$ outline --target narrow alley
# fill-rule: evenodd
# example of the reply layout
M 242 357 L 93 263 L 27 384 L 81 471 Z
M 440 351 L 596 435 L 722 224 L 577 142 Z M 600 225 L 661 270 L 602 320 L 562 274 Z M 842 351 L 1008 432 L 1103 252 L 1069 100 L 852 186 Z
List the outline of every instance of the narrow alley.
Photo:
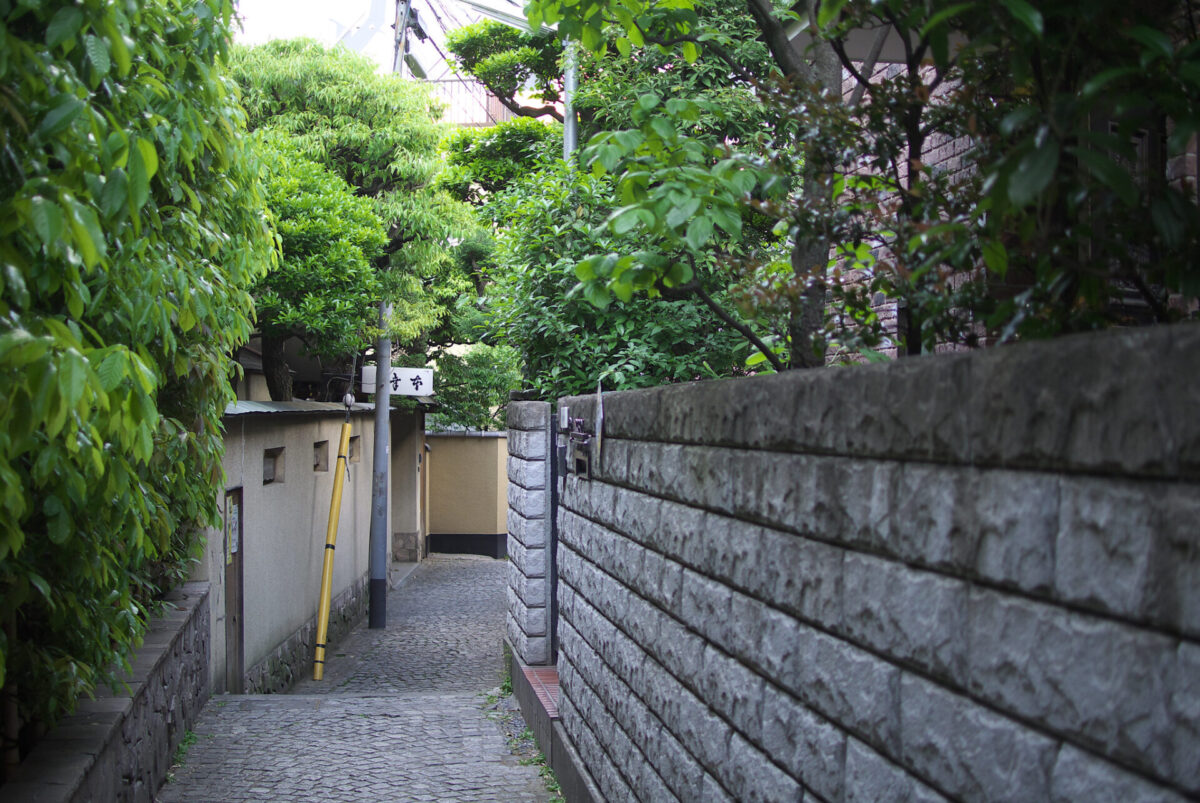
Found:
M 388 594 L 388 628 L 370 631 L 364 623 L 331 650 L 324 681 L 303 680 L 287 695 L 215 696 L 209 701 L 198 721 L 184 761 L 158 795 L 159 803 L 196 803 L 211 801 L 514 801 L 550 800 L 535 766 L 525 766 L 511 753 L 498 723 L 484 716 L 485 693 L 501 684 L 507 562 L 475 556 L 432 555 Z

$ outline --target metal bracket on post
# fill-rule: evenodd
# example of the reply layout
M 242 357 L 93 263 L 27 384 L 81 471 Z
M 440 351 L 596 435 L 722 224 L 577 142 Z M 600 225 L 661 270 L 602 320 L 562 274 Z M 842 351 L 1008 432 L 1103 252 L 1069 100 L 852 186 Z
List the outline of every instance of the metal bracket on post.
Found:
M 585 421 L 581 418 L 571 418 L 568 411 L 564 409 L 560 413 L 560 426 L 565 423 L 566 442 L 560 446 L 563 474 L 570 473 L 586 480 L 590 479 L 592 452 L 592 435 L 584 430 Z

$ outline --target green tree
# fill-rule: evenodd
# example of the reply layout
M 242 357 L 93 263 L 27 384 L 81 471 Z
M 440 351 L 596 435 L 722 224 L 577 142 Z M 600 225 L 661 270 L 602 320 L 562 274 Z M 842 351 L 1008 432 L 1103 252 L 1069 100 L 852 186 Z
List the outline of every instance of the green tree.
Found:
M 770 160 L 736 145 L 733 161 L 713 175 L 713 197 L 750 205 L 778 221 L 777 230 L 788 237 L 793 275 L 772 268 L 756 278 L 756 299 L 792 308 L 792 364 L 823 364 L 827 335 L 869 346 L 882 336 L 873 308 L 880 295 L 901 305 L 906 322 L 898 336 L 903 350 L 913 354 L 950 340 L 971 343 L 988 336 L 1038 336 L 1134 318 L 1115 299 L 1133 294 L 1158 322 L 1177 318 L 1197 292 L 1195 199 L 1167 183 L 1161 163 L 1137 170 L 1147 154 L 1180 155 L 1197 128 L 1196 35 L 1190 2 L 1168 2 L 1131 9 L 1111 3 L 1059 2 L 1034 7 L 1021 0 L 1000 3 L 804 2 L 785 8 L 748 0 L 748 8 L 785 81 L 763 83 L 758 94 L 781 136 L 770 142 Z M 656 145 L 688 134 L 686 106 L 648 97 L 642 130 L 616 132 L 595 143 L 588 158 L 633 188 L 632 202 L 612 224 L 630 232 L 677 235 L 719 227 L 727 203 L 701 205 L 690 222 L 668 203 L 674 152 Z M 602 54 L 612 42 L 621 53 L 647 42 L 694 60 L 702 51 L 727 52 L 729 40 L 689 2 L 601 2 L 581 7 L 556 0 L 537 0 L 529 5 L 530 24 L 557 23 L 559 32 Z M 676 262 L 639 251 L 636 237 L 615 253 L 579 264 L 585 290 L 593 294 L 655 288 L 681 271 Z M 867 29 L 892 36 L 905 53 L 898 69 L 874 70 L 878 51 L 857 63 L 846 53 L 850 31 Z M 971 142 L 966 171 L 949 175 L 925 164 L 933 147 L 959 138 Z M 842 68 L 858 86 L 847 100 L 841 91 Z M 806 50 L 792 44 L 803 29 L 816 43 Z M 832 293 L 834 309 L 821 315 L 827 293 Z
M 392 315 L 386 326 L 395 343 L 419 350 L 425 338 L 442 322 L 460 294 L 470 289 L 470 281 L 458 270 L 448 243 L 470 229 L 470 210 L 434 185 L 441 162 L 436 148 L 444 131 L 437 121 L 440 108 L 423 87 L 395 76 L 376 73 L 373 62 L 342 49 L 329 50 L 310 40 L 275 41 L 258 47 L 235 49 L 231 70 L 241 87 L 251 129 L 269 129 L 287 138 L 301 154 L 329 169 L 353 187 L 357 195 L 370 199 L 386 227 L 386 241 L 373 263 L 384 297 L 391 303 Z
M 560 161 L 516 182 L 497 197 L 491 208 L 498 224 L 495 281 L 489 292 L 491 325 L 497 338 L 521 352 L 526 386 L 537 390 L 543 398 L 595 391 L 598 382 L 609 391 L 738 374 L 746 356 L 747 343 L 740 334 L 692 297 L 675 300 L 636 299 L 621 305 L 596 304 L 571 290 L 576 284 L 575 265 L 592 251 L 612 247 L 601 226 L 614 204 L 612 181 L 577 172 Z
M 249 337 L 252 306 L 247 289 L 271 261 L 270 239 L 257 172 L 242 142 L 243 116 L 223 68 L 233 11 L 227 0 L 78 3 L 0 1 L 0 153 L 0 449 L 0 675 L 19 695 L 23 720 L 48 722 L 73 707 L 76 697 L 107 680 L 143 634 L 147 606 L 158 591 L 186 574 L 201 528 L 215 524 L 223 439 L 219 420 L 231 395 L 229 353 Z
M 270 131 L 257 138 L 266 176 L 267 199 L 280 238 L 281 260 L 253 288 L 268 385 L 273 399 L 292 399 L 291 377 L 282 350 L 288 337 L 298 337 L 311 353 L 333 359 L 354 353 L 371 341 L 378 327 L 377 305 L 383 289 L 373 264 L 382 252 L 387 232 L 370 199 L 356 196 L 346 182 L 326 168 L 296 152 L 286 136 Z
M 602 375 L 606 388 L 628 387 L 728 374 L 737 370 L 747 351 L 737 340 L 744 336 L 770 354 L 771 324 L 763 315 L 749 322 L 734 312 L 726 291 L 733 279 L 726 266 L 730 246 L 747 252 L 765 245 L 766 219 L 742 212 L 732 201 L 712 195 L 710 172 L 720 160 L 720 143 L 759 141 L 767 132 L 747 78 L 731 79 L 726 62 L 708 61 L 693 63 L 673 54 L 639 50 L 635 57 L 595 55 L 584 60 L 577 99 L 585 131 L 649 123 L 639 102 L 652 97 L 671 105 L 685 104 L 689 118 L 685 140 L 666 143 L 655 130 L 625 132 L 606 142 L 595 162 L 613 166 L 624 152 L 645 145 L 659 154 L 670 152 L 680 170 L 663 199 L 683 208 L 684 231 L 674 239 L 649 230 L 628 234 L 642 217 L 630 208 L 637 187 L 584 177 L 516 148 L 502 147 L 514 139 L 503 134 L 473 135 L 493 149 L 462 148 L 450 157 L 473 167 L 458 167 L 464 187 L 474 173 L 486 181 L 497 175 L 503 179 L 479 196 L 497 229 L 501 244 L 491 301 L 501 322 L 496 329 L 521 349 L 526 363 L 527 382 L 545 388 L 591 390 Z M 646 289 L 665 299 L 628 310 L 616 307 L 600 310 L 567 293 L 576 282 L 572 265 L 601 250 L 601 256 L 579 265 L 581 270 L 624 272 L 630 263 L 617 254 L 622 240 L 651 260 L 670 261 L 680 268 Z M 741 235 L 744 217 L 752 234 L 736 247 L 724 231 L 694 229 L 686 236 L 686 217 L 697 208 L 716 204 L 721 222 Z M 750 38 L 729 51 L 742 74 L 763 69 L 767 50 Z M 587 301 L 606 306 L 614 295 L 629 302 L 628 283 L 585 284 Z M 728 29 L 749 29 L 747 17 L 713 9 L 710 14 Z M 654 335 L 629 344 L 632 320 L 653 321 Z M 492 40 L 492 58 L 524 40 L 510 35 Z M 546 209 L 533 198 L 546 191 L 568 209 Z M 696 337 L 697 327 L 717 333 L 711 338 Z M 507 181 L 509 192 L 496 192 Z M 524 245 L 537 242 L 537 253 Z
M 547 28 L 530 34 L 492 20 L 485 20 L 450 32 L 446 42 L 460 68 L 477 79 L 514 114 L 524 117 L 548 116 L 562 123 L 564 117 L 552 103 L 560 99 L 562 46 L 555 34 Z M 529 89 L 532 84 L 532 97 L 548 102 L 540 107 L 523 105 L 517 95 Z

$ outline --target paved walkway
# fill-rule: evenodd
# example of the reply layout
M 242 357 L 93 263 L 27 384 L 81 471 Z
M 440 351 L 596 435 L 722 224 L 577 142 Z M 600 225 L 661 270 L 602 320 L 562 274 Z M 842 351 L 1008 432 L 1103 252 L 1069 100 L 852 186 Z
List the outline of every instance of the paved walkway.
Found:
M 534 766 L 522 766 L 511 753 L 498 724 L 484 717 L 484 693 L 500 685 L 507 563 L 479 557 L 433 555 L 388 595 L 388 628 L 374 631 L 361 626 L 332 651 L 323 682 L 303 681 L 289 695 L 217 696 L 208 703 L 194 729 L 196 737 L 174 779 L 159 792 L 159 803 L 194 803 L 202 801 L 415 801 L 541 803 L 550 799 Z

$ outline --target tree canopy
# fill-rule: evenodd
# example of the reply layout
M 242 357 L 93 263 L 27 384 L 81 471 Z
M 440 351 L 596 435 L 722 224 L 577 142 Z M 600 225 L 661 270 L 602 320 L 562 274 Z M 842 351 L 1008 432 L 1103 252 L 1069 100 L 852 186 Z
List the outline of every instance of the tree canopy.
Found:
M 794 321 L 788 332 L 792 364 L 823 365 L 830 345 L 867 354 L 883 343 L 912 354 L 948 343 L 971 344 L 1142 320 L 1168 321 L 1194 314 L 1198 274 L 1196 192 L 1168 180 L 1166 163 L 1181 155 L 1197 128 L 1199 43 L 1189 2 L 1126 6 L 1070 0 L 1033 7 L 1021 0 L 932 6 L 907 0 L 797 3 L 788 8 L 748 0 L 747 8 L 780 73 L 754 84 L 772 133 L 764 150 L 724 141 L 725 159 L 708 179 L 709 199 L 684 216 L 671 192 L 684 172 L 672 142 L 686 142 L 696 118 L 685 101 L 650 92 L 640 96 L 641 125 L 597 135 L 584 155 L 585 164 L 615 176 L 628 204 L 610 223 L 630 235 L 620 248 L 579 262 L 582 291 L 597 300 L 675 285 L 688 269 L 644 243 L 664 235 L 700 240 L 718 228 L 739 239 L 731 210 L 751 208 L 773 219 L 790 252 L 790 271 L 777 261 L 741 258 L 744 298 L 758 309 L 788 307 Z M 727 33 L 704 22 L 700 7 L 690 2 L 599 2 L 582 6 L 559 0 L 535 0 L 527 6 L 531 25 L 557 24 L 559 32 L 601 55 L 612 45 L 624 55 L 645 46 L 692 61 L 711 53 L 736 70 Z M 856 29 L 891 35 L 904 56 L 885 68 L 872 53 L 848 53 L 849 34 Z M 956 148 L 960 169 L 948 170 L 935 149 Z M 882 304 L 898 311 L 899 326 L 885 327 L 878 313 Z M 843 94 L 843 70 L 854 88 Z
M 459 193 L 471 193 L 495 228 L 498 242 L 489 296 L 494 332 L 522 352 L 527 384 L 546 394 L 593 391 L 598 381 L 611 390 L 741 373 L 751 343 L 772 339 L 772 320 L 743 318 L 733 307 L 725 291 L 732 281 L 719 250 L 708 247 L 710 242 L 729 244 L 724 233 L 694 231 L 686 238 L 687 221 L 700 204 L 722 204 L 724 224 L 740 232 L 744 223 L 754 235 L 745 239 L 745 248 L 761 246 L 765 220 L 711 195 L 709 174 L 720 158 L 716 148 L 727 140 L 751 143 L 765 136 L 765 122 L 745 80 L 731 77 L 727 67 L 714 61 L 691 64 L 672 54 L 640 53 L 634 58 L 594 55 L 581 62 L 578 100 L 585 133 L 649 122 L 638 99 L 651 96 L 687 108 L 690 123 L 685 137 L 665 144 L 660 136 L 652 145 L 657 156 L 667 154 L 686 168 L 663 201 L 678 206 L 683 230 L 678 238 L 641 238 L 637 248 L 687 267 L 658 298 L 629 308 L 605 307 L 613 296 L 605 287 L 585 286 L 583 295 L 571 291 L 577 284 L 576 266 L 598 251 L 606 256 L 619 250 L 632 218 L 625 217 L 629 188 L 568 169 L 553 152 L 521 147 L 515 130 L 532 131 L 533 122 L 504 123 L 485 133 L 465 135 L 449 143 Z M 763 69 L 767 51 L 751 39 L 734 49 L 739 65 L 746 71 Z M 714 23 L 737 30 L 750 25 L 744 15 L 713 10 Z M 493 57 L 509 48 L 529 47 L 521 37 L 497 37 L 490 46 Z M 642 145 L 658 134 L 648 128 L 650 137 L 623 135 L 609 150 Z M 558 84 L 542 97 L 558 101 Z
M 21 719 L 47 721 L 70 709 L 78 695 L 111 678 L 109 671 L 141 639 L 148 605 L 157 591 L 186 575 L 201 527 L 216 525 L 223 439 L 219 420 L 231 395 L 229 354 L 249 336 L 253 308 L 248 289 L 273 257 L 257 166 L 242 141 L 243 115 L 223 68 L 233 11 L 228 0 L 122 2 L 77 4 L 60 0 L 32 3 L 0 0 L 0 188 L 0 517 L 0 681 L 20 688 Z
M 386 328 L 398 344 L 417 344 L 444 321 L 452 304 L 471 284 L 457 269 L 448 243 L 470 227 L 468 209 L 433 184 L 440 165 L 437 146 L 444 132 L 437 119 L 441 109 L 424 88 L 393 75 L 379 75 L 371 61 L 340 48 L 329 50 L 310 40 L 274 41 L 254 48 L 235 48 L 231 71 L 241 86 L 251 130 L 267 129 L 284 138 L 303 156 L 324 167 L 349 184 L 357 195 L 369 199 L 385 226 L 386 240 L 372 262 L 383 296 L 391 303 L 392 314 Z M 371 338 L 364 332 L 358 347 L 366 348 Z M 330 293 L 325 293 L 326 305 L 335 303 Z

